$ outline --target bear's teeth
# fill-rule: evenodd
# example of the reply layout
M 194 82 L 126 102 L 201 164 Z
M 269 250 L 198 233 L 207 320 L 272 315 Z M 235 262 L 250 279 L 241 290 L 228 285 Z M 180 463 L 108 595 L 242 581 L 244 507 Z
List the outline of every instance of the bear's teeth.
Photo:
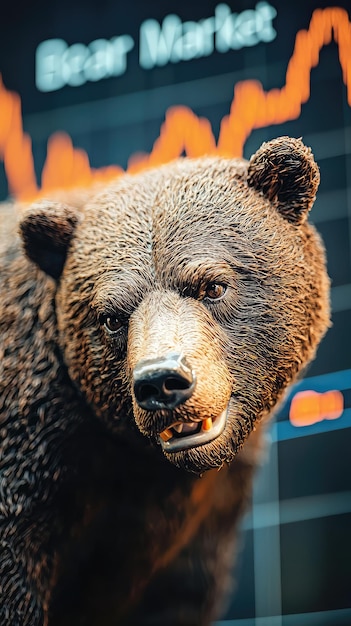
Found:
M 173 434 L 169 428 L 167 429 L 166 429 L 160 433 L 160 438 L 161 436 L 162 440 L 166 442 L 166 441 L 170 440 L 173 436 Z
M 161 432 L 160 435 L 163 441 L 168 441 L 173 438 L 174 433 L 171 431 L 175 431 L 179 434 L 185 435 L 192 432 L 199 427 L 199 422 L 192 422 L 182 423 L 178 422 L 173 424 L 168 428 Z M 202 420 L 201 427 L 202 431 L 207 431 L 211 430 L 213 424 L 211 418 L 207 418 L 204 420 Z
M 190 422 L 186 423 L 176 423 L 174 424 L 169 428 L 175 430 L 178 434 L 191 432 L 198 427 L 198 422 Z
M 171 427 L 179 433 L 181 433 L 183 429 L 183 423 L 177 423 L 179 424 L 175 424 Z
M 229 407 L 229 403 L 222 413 L 214 419 L 208 418 L 199 422 L 189 422 L 183 423 L 183 427 L 181 433 L 177 437 L 175 426 L 179 426 L 179 422 L 176 422 L 160 434 L 160 442 L 163 450 L 169 453 L 186 450 L 209 443 L 218 437 L 224 431 L 226 424 Z M 166 441 L 164 433 L 174 432 L 174 436 L 168 437 Z
M 204 431 L 208 431 L 212 429 L 212 418 L 209 417 L 209 418 L 204 419 L 202 422 L 202 430 Z
M 198 422 L 191 422 L 187 423 L 183 423 L 182 426 L 182 432 L 185 433 L 192 432 L 193 430 L 198 428 L 199 424 Z

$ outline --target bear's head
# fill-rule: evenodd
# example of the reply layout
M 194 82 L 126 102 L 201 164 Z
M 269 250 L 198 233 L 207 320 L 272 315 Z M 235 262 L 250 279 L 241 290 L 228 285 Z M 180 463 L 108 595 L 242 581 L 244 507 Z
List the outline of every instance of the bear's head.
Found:
M 27 255 L 57 281 L 55 304 L 60 348 L 72 382 L 79 388 L 96 416 L 113 433 L 133 432 L 134 423 L 142 434 L 158 445 L 170 462 L 197 473 L 231 461 L 257 423 L 270 413 L 289 384 L 314 356 L 317 346 L 329 324 L 328 281 L 323 246 L 313 227 L 306 220 L 319 184 L 319 172 L 310 150 L 299 140 L 283 137 L 264 144 L 249 160 L 212 157 L 179 160 L 141 174 L 120 178 L 87 202 L 82 210 L 57 202 L 42 201 L 25 210 L 20 227 Z

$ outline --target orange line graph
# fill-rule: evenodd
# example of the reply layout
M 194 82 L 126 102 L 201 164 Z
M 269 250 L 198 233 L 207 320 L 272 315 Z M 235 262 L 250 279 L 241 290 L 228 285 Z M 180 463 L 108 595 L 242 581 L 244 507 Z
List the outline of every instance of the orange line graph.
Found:
M 222 119 L 217 144 L 209 120 L 199 117 L 185 106 L 176 106 L 168 109 L 158 137 L 150 154 L 132 155 L 127 169 L 130 173 L 168 162 L 184 153 L 190 157 L 214 154 L 226 156 L 241 156 L 246 140 L 254 129 L 282 123 L 299 117 L 302 105 L 310 98 L 310 80 L 312 68 L 318 65 L 320 50 L 334 39 L 338 46 L 339 58 L 344 82 L 347 88 L 347 100 L 351 107 L 351 24 L 346 11 L 339 7 L 316 9 L 313 13 L 308 30 L 300 30 L 296 36 L 294 49 L 287 68 L 285 86 L 265 91 L 259 81 L 246 80 L 236 84 L 229 115 Z M 18 95 L 8 91 L 0 82 L 0 156 L 3 160 L 10 192 L 15 197 L 25 200 L 55 188 L 87 185 L 96 180 L 107 180 L 121 173 L 122 168 L 115 166 L 94 170 L 90 167 L 88 156 L 84 151 L 73 147 L 71 139 L 64 133 L 56 133 L 49 138 L 46 162 L 42 172 L 41 187 L 37 186 L 30 137 L 23 130 L 20 99 Z
M 317 423 L 325 419 L 330 420 L 337 419 L 342 416 L 344 409 L 344 397 L 341 391 L 337 390 L 332 390 L 322 393 L 311 390 L 307 390 L 299 392 L 293 397 L 290 408 L 289 415 L 290 422 L 296 427 L 307 426 Z

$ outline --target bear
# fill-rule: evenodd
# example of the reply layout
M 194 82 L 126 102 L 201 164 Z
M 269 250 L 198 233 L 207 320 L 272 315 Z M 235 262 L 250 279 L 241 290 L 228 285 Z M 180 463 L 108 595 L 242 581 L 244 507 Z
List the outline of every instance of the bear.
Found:
M 290 388 L 314 357 L 319 344 L 330 325 L 329 285 L 324 244 L 308 218 L 319 184 L 319 170 L 310 149 L 300 139 L 281 137 L 265 142 L 249 160 L 212 155 L 195 158 L 185 157 L 81 191 L 62 191 L 23 207 L 11 203 L 1 208 L 0 393 L 1 475 L 0 487 L 1 539 L 0 583 L 1 587 L 0 623 L 4 626 L 208 626 L 218 617 L 229 592 L 241 518 L 250 504 L 253 477 L 265 451 L 265 435 L 269 422 Z

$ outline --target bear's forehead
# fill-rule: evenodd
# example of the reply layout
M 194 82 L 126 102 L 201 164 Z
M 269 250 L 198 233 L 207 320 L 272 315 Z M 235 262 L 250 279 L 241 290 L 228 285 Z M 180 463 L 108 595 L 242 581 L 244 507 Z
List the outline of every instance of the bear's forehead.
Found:
M 87 277 L 105 276 L 109 282 L 116 274 L 122 282 L 125 275 L 127 283 L 132 272 L 140 282 L 149 281 L 155 277 L 168 279 L 176 273 L 179 277 L 186 275 L 193 269 L 213 266 L 230 268 L 242 266 L 249 267 L 256 273 L 259 258 L 266 271 L 274 271 L 274 265 L 281 265 L 281 255 L 288 241 L 289 248 L 295 248 L 297 257 L 301 254 L 301 241 L 286 220 L 282 219 L 263 197 L 248 187 L 245 178 L 245 165 L 240 161 L 229 160 L 225 162 L 210 159 L 200 164 L 180 162 L 143 175 L 126 177 L 108 188 L 86 207 L 83 220 L 78 228 L 72 248 L 75 263 L 79 265 L 79 272 Z M 291 254 L 292 265 L 296 255 Z
M 140 244 L 144 246 L 148 238 L 152 238 L 154 244 L 167 239 L 167 244 L 194 239 L 208 241 L 213 230 L 224 234 L 226 229 L 235 223 L 240 231 L 240 222 L 246 222 L 250 219 L 256 222 L 259 214 L 256 208 L 266 204 L 247 186 L 243 172 L 245 168 L 241 160 L 227 160 L 210 159 L 198 161 L 176 162 L 167 167 L 134 177 L 128 176 L 110 187 L 86 207 L 81 237 L 104 242 L 118 241 L 119 245 Z
M 78 227 L 77 237 L 83 250 L 89 249 L 91 257 L 119 258 L 122 263 L 143 265 L 151 254 L 164 261 L 175 261 L 181 251 L 183 255 L 206 251 L 215 255 L 224 254 L 228 244 L 232 245 L 235 238 L 243 238 L 245 247 L 250 247 L 251 235 L 247 235 L 248 214 L 251 210 L 253 221 L 257 221 L 254 194 L 241 182 L 232 177 L 230 184 L 223 174 L 216 177 L 214 172 L 208 174 L 193 172 L 191 176 L 181 171 L 176 171 L 176 176 L 173 171 L 169 177 L 160 176 L 130 179 L 111 188 L 86 207 L 82 224 Z

